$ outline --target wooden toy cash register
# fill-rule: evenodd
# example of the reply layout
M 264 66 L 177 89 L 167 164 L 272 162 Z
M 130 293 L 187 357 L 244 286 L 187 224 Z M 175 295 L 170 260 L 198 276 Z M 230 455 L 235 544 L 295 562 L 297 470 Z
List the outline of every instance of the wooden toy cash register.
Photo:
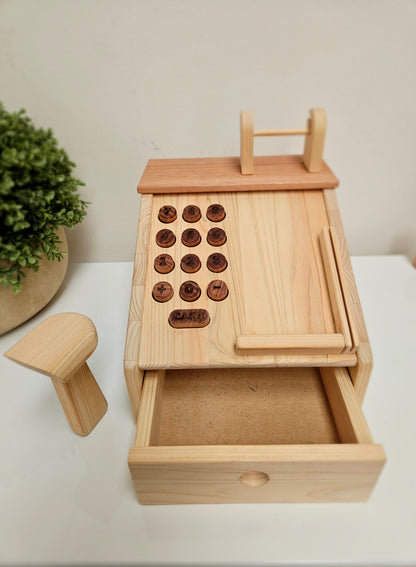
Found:
M 322 159 L 326 126 L 324 109 L 312 109 L 305 130 L 255 130 L 251 112 L 241 112 L 241 158 L 176 159 L 150 160 L 140 181 L 141 204 L 125 355 L 125 375 L 137 426 L 135 442 L 129 453 L 129 465 L 139 501 L 144 504 L 239 502 L 302 502 L 367 500 L 386 459 L 382 447 L 374 443 L 361 408 L 372 368 L 372 357 L 335 195 L 338 180 Z M 253 157 L 253 142 L 256 135 L 305 135 L 304 156 Z

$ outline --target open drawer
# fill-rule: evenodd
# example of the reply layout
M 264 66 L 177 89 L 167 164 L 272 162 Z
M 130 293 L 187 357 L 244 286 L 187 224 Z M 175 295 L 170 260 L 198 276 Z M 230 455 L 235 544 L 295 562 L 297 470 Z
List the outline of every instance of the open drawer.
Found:
M 385 462 L 382 446 L 374 444 L 346 368 L 248 368 L 242 369 L 223 369 L 147 371 L 144 378 L 134 447 L 129 451 L 129 466 L 139 501 L 143 504 L 160 504 L 258 502 L 328 502 L 363 501 L 368 499 Z

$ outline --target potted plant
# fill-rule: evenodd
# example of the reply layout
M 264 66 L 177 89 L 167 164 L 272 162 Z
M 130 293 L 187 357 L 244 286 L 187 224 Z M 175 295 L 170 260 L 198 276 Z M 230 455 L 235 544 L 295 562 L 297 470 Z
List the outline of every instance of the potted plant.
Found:
M 0 310 L 2 314 L 0 325 L 0 335 L 23 322 L 40 310 L 53 296 L 62 282 L 66 269 L 67 259 L 66 240 L 63 227 L 71 228 L 82 220 L 86 213 L 87 203 L 81 199 L 77 190 L 83 183 L 72 175 L 74 164 L 63 149 L 59 147 L 51 129 L 36 128 L 23 109 L 10 114 L 0 101 L 0 283 L 4 285 L 0 290 Z

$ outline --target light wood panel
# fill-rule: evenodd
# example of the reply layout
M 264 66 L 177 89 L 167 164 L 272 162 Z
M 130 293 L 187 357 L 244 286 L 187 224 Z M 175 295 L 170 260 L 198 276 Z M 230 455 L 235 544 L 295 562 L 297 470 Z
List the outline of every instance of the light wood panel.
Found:
M 147 259 L 150 229 L 150 222 L 152 210 L 152 195 L 143 195 L 141 198 L 140 209 L 132 283 L 127 331 L 124 356 L 124 370 L 125 378 L 135 422 L 137 418 L 143 378 L 143 371 L 139 368 L 138 361 L 138 356 L 140 336 L 142 321 L 142 315 L 144 292 L 144 286 L 147 264 Z
M 343 298 L 343 303 L 348 321 L 348 325 L 351 337 L 352 344 L 350 352 L 355 353 L 357 351 L 360 341 L 353 308 L 352 308 L 348 291 L 348 284 L 343 265 L 338 236 L 334 227 L 329 227 L 329 231 L 331 239 L 333 252 L 338 274 L 339 282 Z
M 236 344 L 236 348 L 237 354 L 252 354 L 260 356 L 268 353 L 279 354 L 286 354 L 291 353 L 302 354 L 314 352 L 314 354 L 327 353 L 341 353 L 345 346 L 345 341 L 342 334 L 310 334 L 306 335 L 242 335 L 237 337 Z
M 366 421 L 361 409 L 358 403 L 350 377 L 346 369 L 342 368 L 333 368 L 335 369 L 322 368 L 320 371 L 332 411 L 337 427 L 340 438 L 343 443 L 374 443 Z
M 344 445 L 225 446 L 167 447 L 133 447 L 129 453 L 129 466 L 139 501 L 143 504 L 236 503 L 247 502 L 346 502 L 367 500 L 384 465 L 385 456 L 381 445 L 346 444 Z M 262 486 L 249 486 L 242 484 L 239 477 L 248 472 L 266 473 L 270 480 Z
M 240 157 L 241 173 L 244 175 L 249 175 L 253 174 L 253 139 L 254 121 L 252 111 L 242 111 L 240 114 Z
M 98 339 L 95 327 L 90 319 L 78 313 L 62 313 L 47 318 L 26 335 L 6 352 L 5 356 L 27 367 L 60 381 L 66 382 L 83 364 L 96 348 Z
M 166 194 L 173 193 L 209 192 L 283 190 L 291 189 L 300 190 L 329 188 L 338 187 L 339 181 L 323 160 L 321 172 L 311 174 L 303 164 L 302 156 L 294 155 L 286 156 L 254 156 L 254 175 L 242 175 L 240 169 L 240 162 L 239 157 L 172 159 L 149 160 L 138 186 L 138 193 Z
M 285 191 L 281 192 L 183 194 L 175 195 L 154 195 L 150 223 L 150 235 L 144 291 L 143 328 L 139 357 L 139 368 L 146 369 L 213 366 L 218 367 L 235 366 L 324 365 L 336 363 L 348 365 L 355 363 L 355 355 L 314 354 L 292 355 L 239 356 L 235 351 L 236 337 L 242 335 L 333 334 L 337 332 L 318 240 L 322 228 L 328 224 L 324 199 L 321 191 Z M 175 309 L 207 309 L 211 319 L 210 325 L 202 329 L 173 329 L 168 322 L 169 313 Z M 222 302 L 212 302 L 204 292 L 212 279 L 221 279 L 228 285 L 229 296 Z M 179 298 L 179 287 L 186 280 L 195 281 L 202 289 L 201 297 L 195 302 L 185 302 Z M 170 253 L 175 262 L 175 270 L 162 276 L 153 269 L 154 258 L 162 252 Z M 220 274 L 211 273 L 206 267 L 207 256 L 214 252 L 221 252 L 228 260 L 228 268 Z M 157 303 L 152 296 L 153 286 L 160 281 L 166 281 L 173 287 L 174 295 L 170 302 Z M 201 270 L 193 274 L 186 274 L 180 270 L 180 259 L 189 252 L 197 254 L 202 262 Z M 224 229 L 227 235 L 227 242 L 222 247 L 211 247 L 206 240 L 207 231 L 215 225 Z M 176 244 L 163 250 L 155 242 L 156 233 L 163 228 L 168 228 L 176 234 Z M 227 217 L 220 223 L 212 223 L 206 219 L 205 213 L 209 205 L 219 203 L 225 207 Z M 181 243 L 181 233 L 190 226 L 200 232 L 202 238 L 199 246 L 188 248 Z M 158 221 L 158 210 L 164 205 L 172 205 L 179 211 L 177 220 L 167 225 Z M 189 204 L 198 205 L 203 214 L 200 221 L 190 224 L 182 219 L 182 209 Z
M 323 164 L 323 154 L 326 131 L 326 114 L 324 108 L 315 108 L 310 110 L 310 117 L 307 124 L 309 133 L 305 138 L 303 161 L 307 169 L 311 172 L 320 172 Z
M 330 233 L 328 227 L 323 227 L 319 239 L 329 293 L 331 300 L 332 309 L 334 317 L 336 330 L 344 336 L 344 352 L 350 352 L 352 347 L 352 341 L 342 293 L 339 278 L 337 267 L 333 251 Z
M 338 238 L 338 247 L 344 274 L 345 274 L 345 286 L 344 291 L 356 328 L 356 333 L 358 337 L 359 346 L 356 353 L 357 357 L 357 365 L 349 370 L 353 382 L 356 395 L 360 405 L 362 404 L 367 388 L 371 373 L 373 363 L 372 358 L 372 354 L 357 288 L 352 268 L 351 262 L 340 213 L 335 190 L 324 190 L 323 192 L 329 221 L 329 225 L 335 228 Z
M 86 363 L 66 382 L 62 382 L 57 380 L 52 380 L 52 383 L 58 396 L 71 429 L 76 433 L 82 436 L 88 435 L 106 413 L 108 406 L 107 402 L 90 369 Z
M 165 378 L 165 370 L 146 371 L 142 392 L 141 401 L 137 424 L 136 436 L 135 441 L 135 446 L 149 446 L 155 443 L 157 438 L 160 421 L 160 412 L 163 395 L 163 390 Z
M 70 426 L 75 433 L 84 436 L 90 433 L 104 415 L 107 409 L 107 402 L 85 361 L 95 349 L 97 344 L 97 335 L 95 327 L 91 320 L 83 315 L 76 313 L 63 313 L 49 317 L 43 321 L 6 352 L 5 356 L 24 366 L 50 377 L 54 386 Z

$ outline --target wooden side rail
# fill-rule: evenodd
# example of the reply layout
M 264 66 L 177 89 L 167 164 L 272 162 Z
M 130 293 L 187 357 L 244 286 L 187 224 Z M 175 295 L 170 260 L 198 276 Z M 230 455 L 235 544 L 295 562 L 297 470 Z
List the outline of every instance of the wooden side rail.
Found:
M 357 329 L 348 296 L 346 292 L 347 285 L 345 273 L 344 273 L 336 230 L 332 227 L 324 227 L 319 237 L 320 246 L 333 314 L 336 329 L 337 333 L 342 334 L 345 340 L 345 346 L 344 353 L 350 352 L 356 353 L 359 345 L 359 341 Z

